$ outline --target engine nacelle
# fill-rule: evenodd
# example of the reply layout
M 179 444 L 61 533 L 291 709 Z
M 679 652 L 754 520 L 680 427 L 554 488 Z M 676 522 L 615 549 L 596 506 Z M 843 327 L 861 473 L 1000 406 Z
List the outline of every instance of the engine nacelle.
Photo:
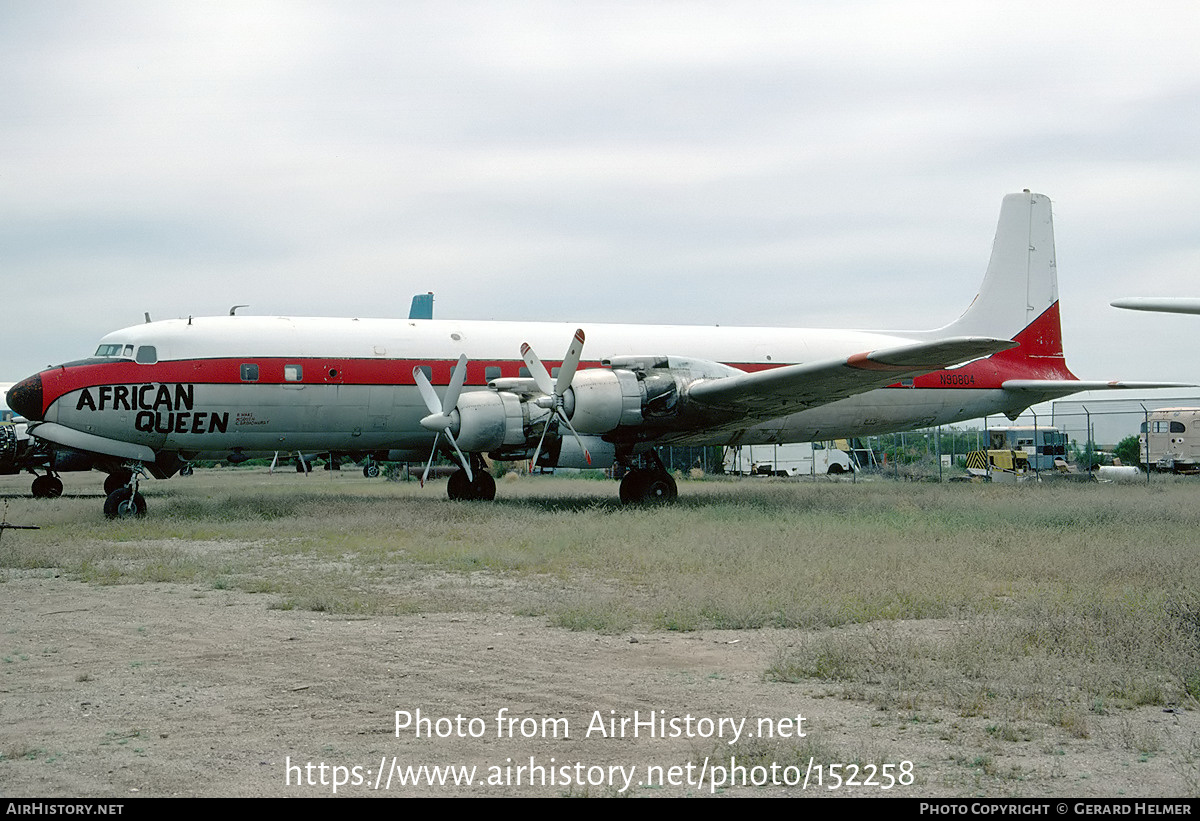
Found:
M 602 368 L 579 370 L 574 376 L 570 389 L 564 397 L 564 408 L 574 427 L 580 433 L 603 434 L 623 425 L 639 425 L 642 421 L 643 394 L 636 375 L 628 370 L 613 370 Z
M 472 391 L 463 393 L 459 398 L 452 416 L 458 424 L 451 426 L 459 446 L 465 452 L 484 452 L 501 449 L 504 445 L 516 445 L 525 443 L 525 426 L 527 415 L 519 398 L 511 394 L 488 391 Z

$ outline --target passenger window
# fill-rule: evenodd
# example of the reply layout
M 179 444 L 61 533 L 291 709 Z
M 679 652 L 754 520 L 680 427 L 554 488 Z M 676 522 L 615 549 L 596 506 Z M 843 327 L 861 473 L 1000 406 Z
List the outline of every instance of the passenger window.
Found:
M 425 375 L 426 379 L 432 381 L 432 370 L 431 366 L 427 366 L 423 365 L 416 368 L 421 371 Z
M 303 375 L 302 366 L 298 364 L 290 364 L 284 366 L 284 375 L 285 381 L 292 382 L 298 382 L 302 381 Z
M 1184 424 L 1180 422 L 1172 421 L 1170 424 L 1170 433 L 1182 433 L 1186 432 Z
M 525 378 L 531 377 L 531 373 L 527 367 L 521 367 L 519 370 L 519 376 Z
M 245 382 L 256 382 L 259 378 L 259 366 L 256 364 L 241 364 L 241 380 Z
M 485 369 L 485 381 L 491 381 L 500 378 L 502 375 L 502 369 L 498 366 L 487 366 Z
M 137 348 L 136 362 L 143 364 L 153 364 L 157 362 L 157 356 L 155 346 L 144 345 Z M 126 346 L 127 350 L 133 346 Z

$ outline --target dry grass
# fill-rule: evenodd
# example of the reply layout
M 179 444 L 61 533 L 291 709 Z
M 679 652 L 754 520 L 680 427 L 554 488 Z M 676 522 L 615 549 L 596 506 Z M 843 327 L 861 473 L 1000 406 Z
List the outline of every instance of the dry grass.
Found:
M 114 523 L 101 518 L 99 496 L 48 501 L 9 498 L 8 521 L 42 527 L 39 531 L 8 531 L 0 542 L 0 581 L 15 573 L 57 572 L 97 585 L 168 581 L 203 589 L 232 588 L 267 594 L 264 606 L 371 615 L 423 611 L 491 610 L 535 615 L 572 630 L 800 628 L 804 631 L 765 674 L 779 681 L 824 681 L 841 695 L 916 714 L 932 704 L 964 716 L 991 716 L 997 741 L 1026 739 L 1032 722 L 1087 737 L 1090 716 L 1145 705 L 1195 705 L 1200 693 L 1200 572 L 1193 545 L 1200 521 L 1196 482 L 1156 480 L 1152 485 L 977 486 L 876 482 L 683 481 L 678 505 L 626 510 L 616 500 L 616 483 L 528 478 L 505 480 L 497 504 L 448 503 L 443 488 L 342 476 L 267 475 L 261 471 L 225 471 L 145 485 L 151 515 L 146 520 Z M 24 492 L 25 478 L 5 478 L 3 486 Z

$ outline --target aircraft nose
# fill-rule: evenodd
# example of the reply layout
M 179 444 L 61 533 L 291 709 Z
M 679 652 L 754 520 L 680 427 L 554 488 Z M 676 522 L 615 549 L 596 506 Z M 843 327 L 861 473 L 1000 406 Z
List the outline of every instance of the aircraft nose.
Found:
M 8 406 L 18 415 L 22 416 L 31 421 L 43 421 L 43 387 L 40 375 L 34 375 L 14 384 L 7 394 Z

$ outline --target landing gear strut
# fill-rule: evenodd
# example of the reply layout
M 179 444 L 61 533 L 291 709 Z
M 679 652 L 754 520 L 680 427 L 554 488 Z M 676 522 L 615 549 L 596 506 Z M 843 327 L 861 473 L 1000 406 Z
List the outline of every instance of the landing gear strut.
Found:
M 496 483 L 481 455 L 473 453 L 469 455 L 473 479 L 468 479 L 466 470 L 460 469 L 451 475 L 447 484 L 448 497 L 452 500 L 460 500 L 469 501 L 474 500 L 489 501 L 494 500 L 496 493 Z
M 105 488 L 108 493 L 104 505 L 104 515 L 110 519 L 119 519 L 145 516 L 146 510 L 146 502 L 138 490 L 138 473 L 131 471 L 121 471 L 109 475 L 105 483 Z M 120 479 L 125 479 L 126 484 L 121 484 Z M 109 491 L 110 483 L 113 487 Z
M 623 504 L 665 503 L 675 500 L 678 494 L 676 482 L 654 452 L 640 455 L 638 462 L 627 471 L 620 484 L 620 499 Z

